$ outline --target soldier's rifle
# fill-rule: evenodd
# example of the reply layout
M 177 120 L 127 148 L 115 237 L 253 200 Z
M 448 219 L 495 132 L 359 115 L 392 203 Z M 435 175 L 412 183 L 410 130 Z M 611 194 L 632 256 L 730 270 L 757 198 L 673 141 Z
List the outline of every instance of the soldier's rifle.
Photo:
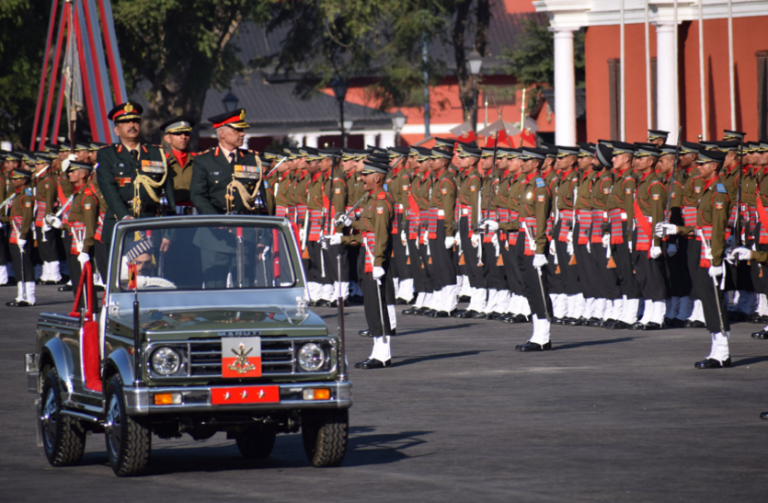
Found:
M 284 157 L 279 161 L 277 165 L 267 174 L 265 178 L 267 178 L 273 174 L 280 166 L 280 165 L 288 159 L 288 155 Z
M 678 135 L 676 147 L 675 156 L 672 173 L 670 188 L 668 195 L 667 204 L 667 211 L 665 219 L 665 223 L 668 223 L 671 215 L 672 193 L 673 193 L 674 183 L 676 179 L 675 176 L 677 172 L 678 165 L 681 146 L 682 126 L 680 126 L 678 131 Z
M 0 210 L 2 210 L 6 208 L 13 200 L 15 198 L 16 194 L 12 194 L 4 201 L 0 205 Z
M 735 246 L 741 246 L 741 200 L 743 185 L 744 174 L 743 169 L 743 139 L 739 139 L 739 148 L 738 169 L 739 171 L 737 175 L 739 179 L 737 191 L 736 212 L 733 234 L 734 234 Z

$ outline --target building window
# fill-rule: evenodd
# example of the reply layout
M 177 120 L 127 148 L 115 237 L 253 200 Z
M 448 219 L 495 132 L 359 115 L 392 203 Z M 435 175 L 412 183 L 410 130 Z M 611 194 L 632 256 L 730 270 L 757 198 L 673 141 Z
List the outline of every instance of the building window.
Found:
M 493 106 L 494 103 L 499 106 L 506 105 L 516 105 L 516 95 L 518 91 L 514 86 L 481 86 L 482 98 L 481 104 L 482 103 L 488 102 L 489 106 Z
M 760 141 L 768 140 L 768 51 L 756 51 L 757 67 L 757 86 L 758 92 L 757 101 L 758 133 L 758 137 Z
M 621 140 L 620 131 L 621 118 L 620 115 L 620 65 L 621 63 L 619 58 L 608 59 L 609 75 L 609 96 L 610 118 L 610 140 Z

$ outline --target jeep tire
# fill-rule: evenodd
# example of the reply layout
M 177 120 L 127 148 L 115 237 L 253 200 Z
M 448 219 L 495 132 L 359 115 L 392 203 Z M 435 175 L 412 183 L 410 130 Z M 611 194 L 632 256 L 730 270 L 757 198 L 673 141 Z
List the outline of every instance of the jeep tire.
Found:
M 347 447 L 349 422 L 347 409 L 331 409 L 329 410 L 306 410 L 302 412 L 302 436 L 305 452 L 312 465 L 316 467 L 332 467 L 339 466 L 343 461 Z
M 236 440 L 237 446 L 241 454 L 246 458 L 254 459 L 259 458 L 265 458 L 269 456 L 273 449 L 276 437 L 276 432 L 274 428 L 262 427 L 254 427 L 236 435 Z
M 139 416 L 135 417 L 127 415 L 125 408 L 125 400 L 123 390 L 123 382 L 119 375 L 115 375 L 107 383 L 105 432 L 106 446 L 108 458 L 114 472 L 118 476 L 134 476 L 140 474 L 146 467 L 151 449 L 151 431 L 147 418 Z
M 43 383 L 41 413 L 39 421 L 44 450 L 49 463 L 53 466 L 71 466 L 79 463 L 83 455 L 86 441 L 86 433 L 79 420 L 62 414 L 62 405 L 60 393 L 61 385 L 56 369 L 52 369 L 46 376 Z

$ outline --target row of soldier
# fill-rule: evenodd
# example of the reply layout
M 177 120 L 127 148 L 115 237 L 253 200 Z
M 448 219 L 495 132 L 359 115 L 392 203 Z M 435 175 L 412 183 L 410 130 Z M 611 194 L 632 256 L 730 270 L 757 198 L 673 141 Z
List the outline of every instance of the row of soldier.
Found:
M 366 150 L 294 148 L 258 154 L 241 149 L 246 123 L 243 109 L 211 118 L 220 144 L 199 155 L 187 152 L 193 121 L 180 116 L 162 126 L 170 152 L 140 142 L 141 106 L 126 102 L 110 112 L 120 144 L 105 146 L 64 145 L 54 152 L 5 156 L 9 187 L 18 197 L 3 209 L 6 235 L 19 287 L 14 305 L 34 305 L 34 247 L 42 263 L 43 281 L 57 281 L 61 247 L 76 285 L 81 265 L 93 260 L 103 276 L 112 227 L 121 219 L 181 214 L 254 213 L 261 210 L 290 219 L 305 261 L 312 304 L 332 305 L 337 297 L 362 295 L 369 329 L 360 333 L 374 337 L 374 351 L 360 368 L 380 368 L 392 364 L 388 337 L 396 332 L 395 302 L 414 304 L 402 314 L 499 320 L 511 323 L 533 322 L 533 336 L 519 351 L 550 350 L 550 323 L 650 330 L 671 326 L 706 326 L 712 335 L 712 351 L 698 368 L 728 366 L 728 318 L 723 288 L 734 292 L 729 299 L 735 311 L 767 315 L 762 270 L 757 255 L 749 264 L 722 267 L 728 241 L 740 241 L 755 249 L 736 249 L 730 256 L 746 260 L 768 242 L 761 224 L 763 169 L 768 162 L 768 145 L 743 142 L 743 133 L 728 132 L 722 143 L 665 145 L 666 133 L 651 130 L 647 143 L 602 142 L 569 147 L 482 148 L 438 139 L 435 148 L 405 147 Z M 55 245 L 64 228 L 64 246 Z M 469 302 L 467 309 L 457 309 L 461 299 Z

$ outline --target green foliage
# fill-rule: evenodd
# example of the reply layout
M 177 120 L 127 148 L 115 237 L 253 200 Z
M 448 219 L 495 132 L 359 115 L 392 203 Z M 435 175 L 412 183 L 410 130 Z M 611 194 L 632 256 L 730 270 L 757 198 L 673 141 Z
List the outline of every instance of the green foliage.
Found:
M 553 33 L 549 31 L 548 25 L 544 25 L 528 18 L 524 22 L 525 27 L 514 49 L 506 48 L 500 57 L 508 62 L 504 69 L 508 74 L 513 75 L 521 86 L 535 90 L 531 94 L 531 99 L 529 105 L 536 102 L 539 92 L 545 88 L 552 88 L 554 84 L 554 42 Z M 574 56 L 576 87 L 583 87 L 585 74 L 584 43 L 585 31 L 582 29 L 574 33 Z
M 16 148 L 28 147 L 32 128 L 46 38 L 51 1 L 38 0 L 1 0 L 0 5 L 0 139 L 13 142 Z M 35 30 L 29 30 L 33 25 Z
M 185 113 L 199 120 L 207 90 L 212 87 L 225 88 L 234 76 L 245 72 L 245 65 L 238 58 L 238 48 L 230 42 L 242 23 L 249 20 L 264 21 L 269 9 L 270 0 L 113 0 L 113 12 L 127 86 L 131 89 L 143 81 L 149 82 L 151 87 L 144 92 L 151 105 L 147 115 L 150 127 L 170 116 Z
M 423 86 L 425 70 L 430 74 L 430 83 L 436 84 L 447 63 L 431 55 L 425 63 L 422 59 L 423 39 L 436 40 L 450 31 L 450 12 L 455 1 L 413 0 L 288 0 L 273 2 L 271 20 L 267 25 L 267 30 L 288 29 L 283 45 L 273 53 L 252 61 L 255 68 L 271 68 L 274 72 L 298 79 L 297 92 L 304 98 L 327 86 L 335 76 L 352 77 L 375 77 L 368 88 L 369 95 L 385 109 L 411 102 L 418 95 L 412 91 Z

